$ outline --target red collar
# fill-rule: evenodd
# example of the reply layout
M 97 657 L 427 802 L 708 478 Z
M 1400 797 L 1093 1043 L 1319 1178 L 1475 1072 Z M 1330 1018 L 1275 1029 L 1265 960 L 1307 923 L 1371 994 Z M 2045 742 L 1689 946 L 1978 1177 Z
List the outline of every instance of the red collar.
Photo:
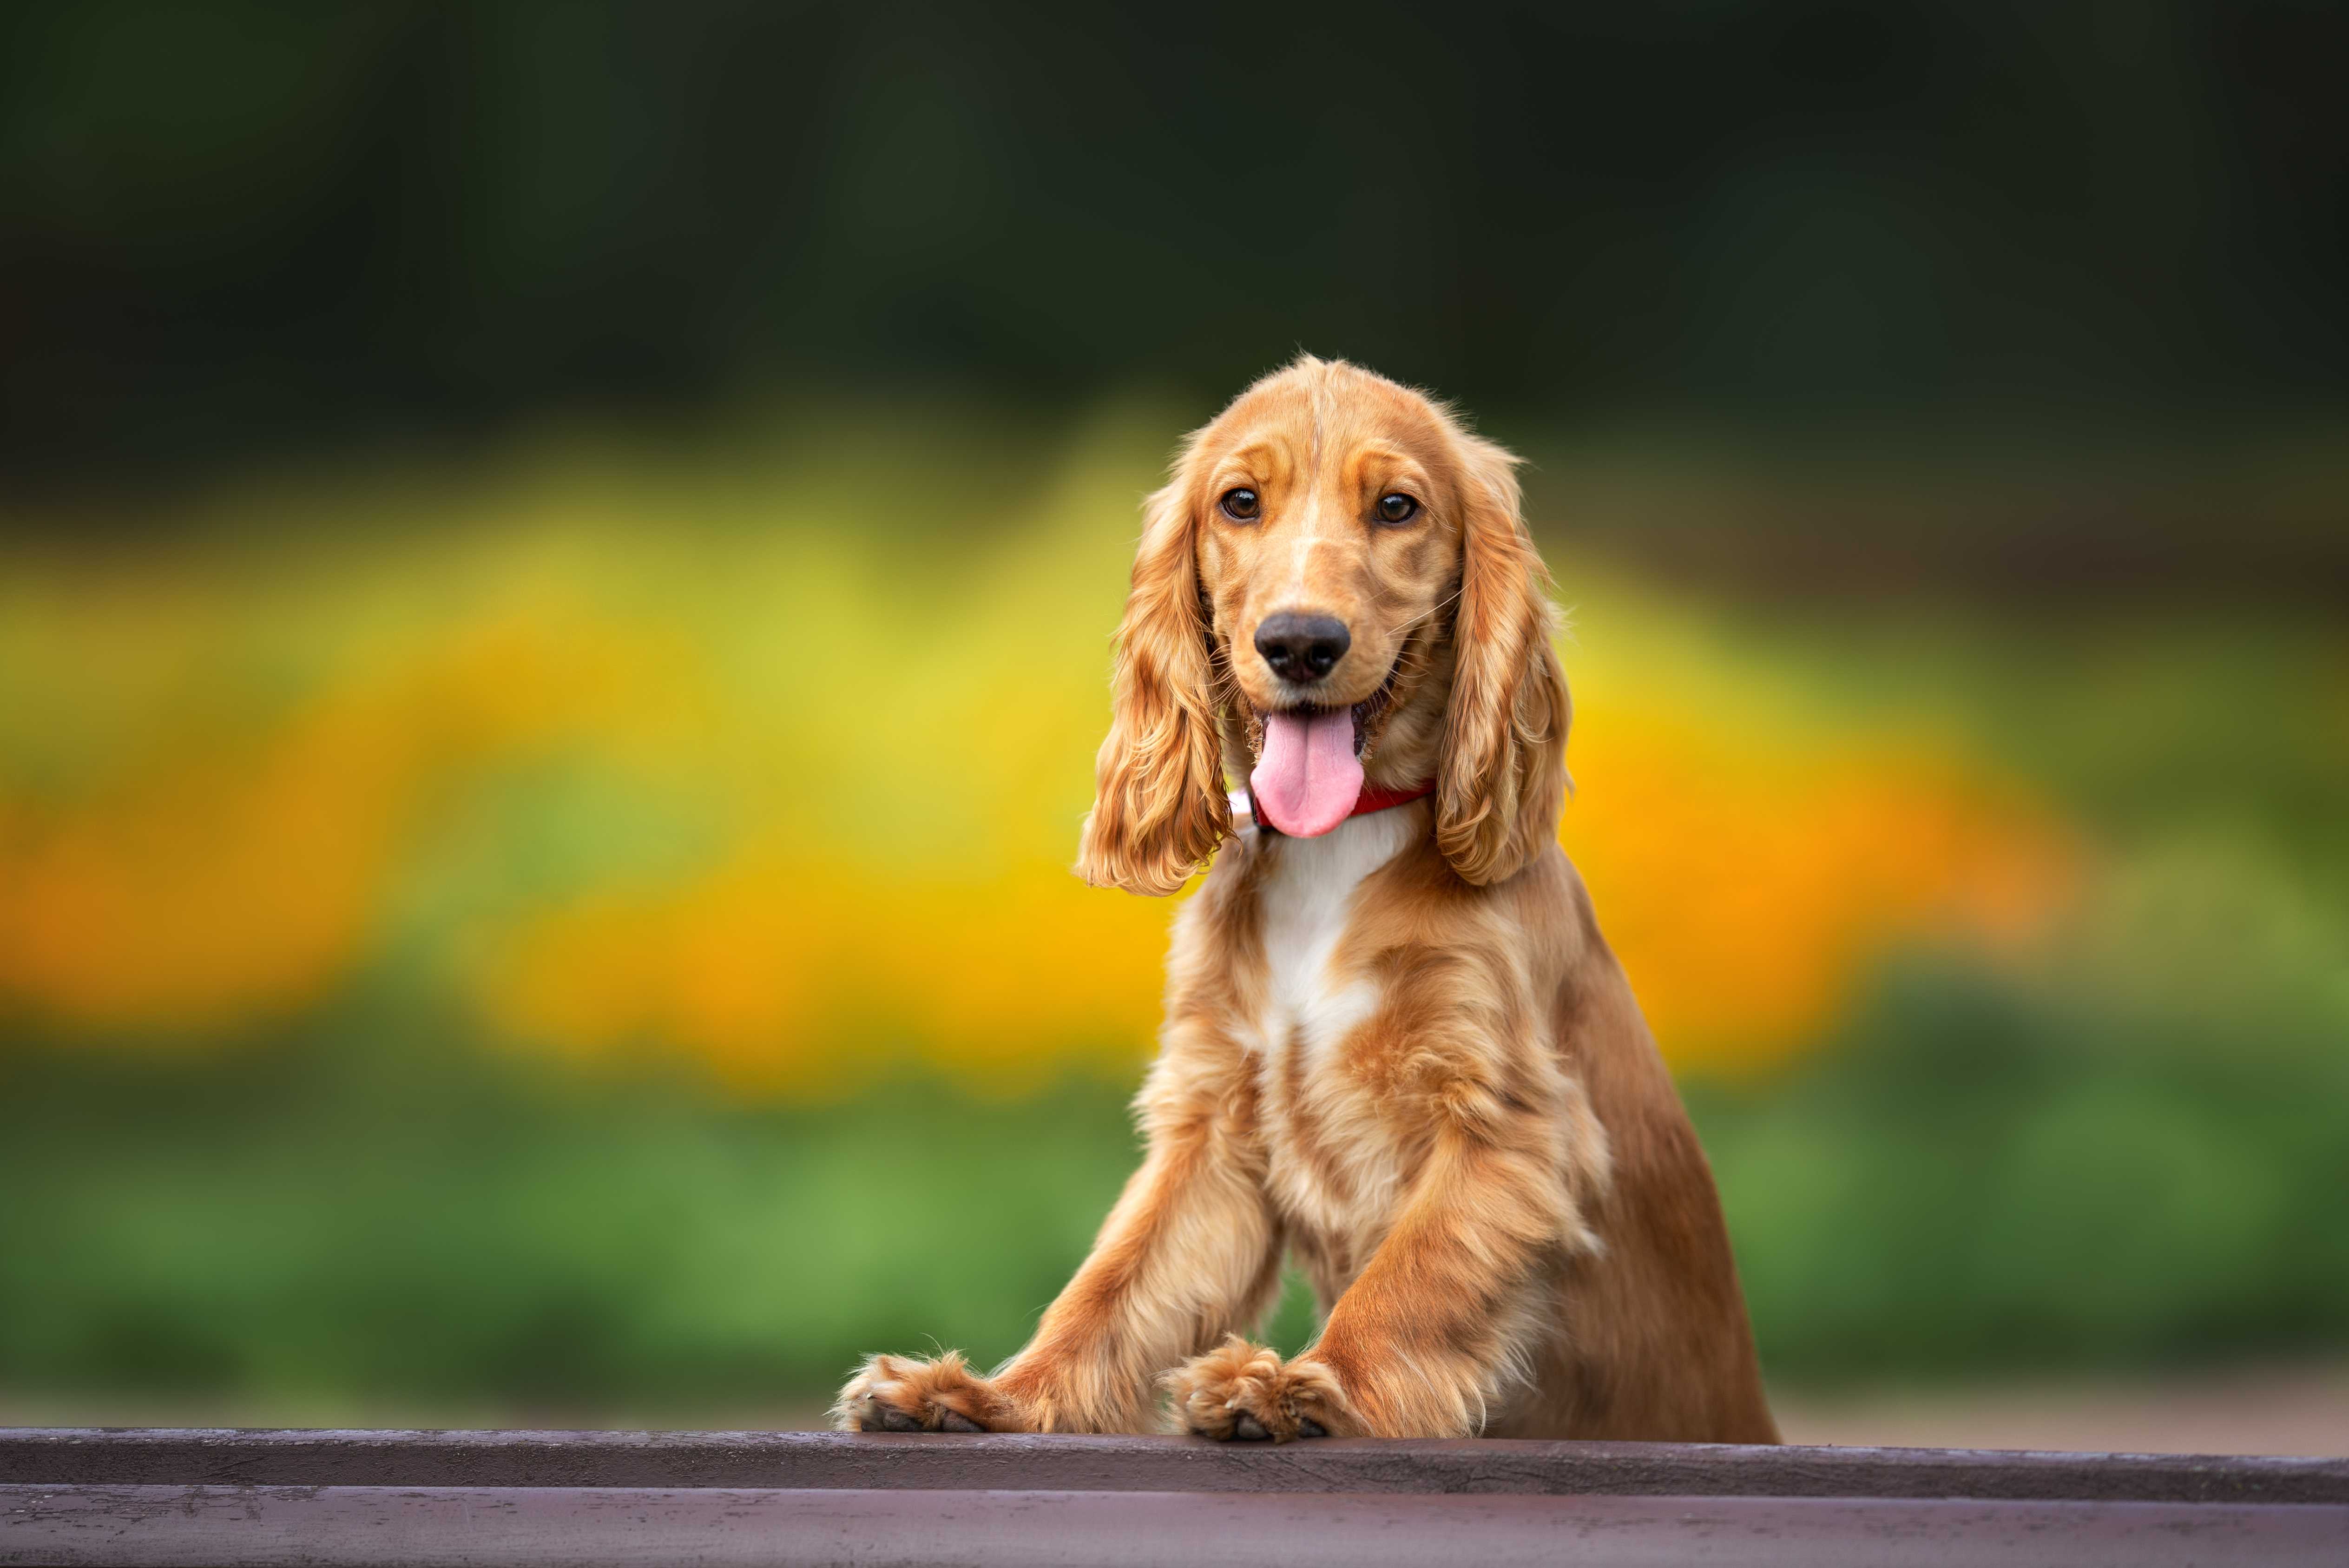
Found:
M 1417 785 L 1392 789 L 1364 787 L 1359 794 L 1348 819 L 1385 810 L 1429 796 L 1435 791 L 1435 782 L 1431 780 Z M 1234 791 L 1231 797 L 1235 815 L 1244 807 L 1261 832 L 1278 833 L 1257 809 L 1252 790 L 1245 789 Z
M 1388 789 L 1374 788 L 1366 785 L 1361 793 L 1350 815 L 1350 818 L 1384 810 L 1428 796 L 1433 793 L 1436 784 L 1431 780 L 1413 786 Z

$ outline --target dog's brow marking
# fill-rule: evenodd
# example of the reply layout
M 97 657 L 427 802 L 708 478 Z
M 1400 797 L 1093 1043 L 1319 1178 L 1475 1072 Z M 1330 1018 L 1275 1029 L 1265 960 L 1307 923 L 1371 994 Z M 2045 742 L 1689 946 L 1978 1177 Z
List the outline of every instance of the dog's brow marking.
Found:
M 1296 598 L 1304 594 L 1308 586 L 1308 566 L 1312 548 L 1322 538 L 1319 528 L 1320 500 L 1317 491 L 1309 496 L 1292 554 L 1290 598 Z
M 1293 550 L 1290 597 L 1297 599 L 1309 589 L 1308 565 L 1312 549 L 1318 545 L 1332 541 L 1342 542 L 1338 533 L 1323 527 L 1323 500 L 1317 487 L 1309 499 Z
M 1292 553 L 1289 597 L 1299 598 L 1309 589 L 1308 566 L 1312 547 L 1327 537 L 1320 525 L 1321 500 L 1319 481 L 1321 465 L 1330 371 L 1324 365 L 1307 381 L 1309 416 L 1309 459 L 1303 469 L 1310 496 L 1303 517 L 1303 526 Z

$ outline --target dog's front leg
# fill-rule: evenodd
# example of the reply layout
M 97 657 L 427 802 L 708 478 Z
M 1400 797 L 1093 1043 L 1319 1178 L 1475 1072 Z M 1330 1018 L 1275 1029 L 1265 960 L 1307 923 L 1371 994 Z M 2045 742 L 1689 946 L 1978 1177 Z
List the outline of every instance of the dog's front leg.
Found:
M 1315 1436 L 1462 1437 L 1478 1433 L 1525 1350 L 1532 1326 L 1526 1310 L 1545 1271 L 1564 1255 L 1563 1240 L 1579 1230 L 1555 1150 L 1531 1129 L 1519 1144 L 1454 1126 L 1440 1131 L 1392 1226 L 1363 1271 L 1335 1303 L 1317 1344 L 1292 1361 L 1235 1336 L 1170 1376 L 1176 1416 L 1188 1431 L 1218 1438 L 1287 1438 Z
M 1149 1149 L 1077 1273 L 1047 1311 L 1031 1343 L 989 1377 L 977 1374 L 954 1352 L 932 1360 L 890 1355 L 873 1356 L 843 1389 L 833 1413 L 846 1430 L 1062 1431 L 1096 1432 L 1150 1430 L 1160 1374 L 1263 1314 L 1278 1284 L 1279 1239 L 1261 1188 L 1261 1156 L 1254 1145 L 1248 1085 L 1229 1072 L 1203 1070 L 1172 1044 L 1141 1097 Z

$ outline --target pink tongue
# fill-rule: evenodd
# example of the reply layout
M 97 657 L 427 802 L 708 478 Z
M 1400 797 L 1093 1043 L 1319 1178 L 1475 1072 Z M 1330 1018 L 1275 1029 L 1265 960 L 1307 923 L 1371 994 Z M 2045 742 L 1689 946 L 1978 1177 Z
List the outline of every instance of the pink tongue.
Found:
M 1257 804 L 1276 829 L 1293 837 L 1314 837 L 1328 832 L 1348 818 L 1362 789 L 1363 769 L 1354 752 L 1353 719 L 1348 709 L 1311 715 L 1275 714 L 1266 717 L 1262 752 L 1250 781 Z

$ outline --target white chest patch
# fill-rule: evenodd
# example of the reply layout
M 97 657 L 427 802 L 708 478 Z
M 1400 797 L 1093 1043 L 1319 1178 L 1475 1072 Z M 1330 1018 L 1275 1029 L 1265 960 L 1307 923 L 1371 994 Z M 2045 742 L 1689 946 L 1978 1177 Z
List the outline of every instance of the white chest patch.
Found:
M 1377 1002 L 1376 987 L 1367 980 L 1344 981 L 1330 972 L 1330 961 L 1347 928 L 1358 886 L 1410 843 L 1421 815 L 1401 808 L 1352 817 L 1319 838 L 1285 840 L 1279 846 L 1278 865 L 1261 888 L 1261 924 L 1268 983 L 1266 1015 L 1258 1021 L 1259 1038 L 1267 1053 L 1278 1054 L 1294 1044 L 1315 1064 L 1371 1013 Z

